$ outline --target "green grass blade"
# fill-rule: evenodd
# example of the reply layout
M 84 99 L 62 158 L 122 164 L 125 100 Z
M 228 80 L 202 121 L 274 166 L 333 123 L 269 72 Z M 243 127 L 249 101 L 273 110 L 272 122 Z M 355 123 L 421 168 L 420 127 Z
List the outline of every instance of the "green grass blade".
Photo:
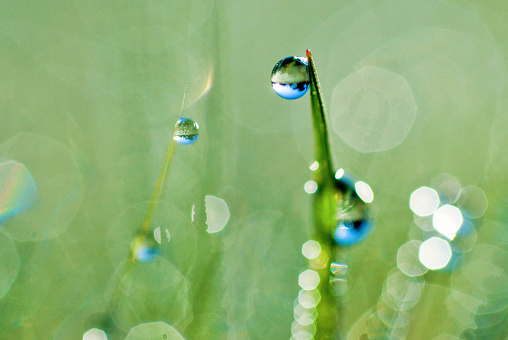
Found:
M 328 136 L 326 120 L 326 114 L 314 61 L 310 50 L 307 50 L 307 55 L 309 68 L 311 107 L 313 124 L 314 128 L 316 161 L 320 164 L 315 173 L 315 180 L 318 185 L 318 190 L 315 195 L 313 211 L 314 221 L 313 239 L 320 243 L 321 249 L 320 259 L 321 265 L 316 270 L 320 278 L 317 288 L 320 292 L 321 298 L 317 306 L 316 328 L 314 339 L 333 339 L 337 331 L 337 301 L 331 290 L 330 281 L 330 265 L 332 261 L 333 251 L 336 245 L 332 238 L 333 229 L 336 223 L 335 216 L 338 202 L 342 197 L 340 192 L 334 186 L 334 173 Z

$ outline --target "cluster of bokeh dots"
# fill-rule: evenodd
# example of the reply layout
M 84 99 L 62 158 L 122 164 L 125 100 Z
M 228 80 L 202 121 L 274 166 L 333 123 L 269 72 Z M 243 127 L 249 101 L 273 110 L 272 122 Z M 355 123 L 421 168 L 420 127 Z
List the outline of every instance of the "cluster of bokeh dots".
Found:
M 418 227 L 410 232 L 410 240 L 399 248 L 397 255 L 397 267 L 407 275 L 412 277 L 425 274 L 429 270 L 451 270 L 461 254 L 471 250 L 475 245 L 477 234 L 477 219 L 483 216 L 487 209 L 488 203 L 486 196 L 482 189 L 472 185 L 462 187 L 457 179 L 450 175 L 444 174 L 435 178 L 430 187 L 424 186 L 418 188 L 411 193 L 409 201 L 409 206 L 414 215 L 414 224 Z
M 301 289 L 297 297 L 294 302 L 294 320 L 291 327 L 291 340 L 308 340 L 313 339 L 316 331 L 316 327 L 315 323 L 317 315 L 316 308 L 321 299 L 321 295 L 318 286 L 320 283 L 320 278 L 318 271 L 328 266 L 329 260 L 328 254 L 322 250 L 320 243 L 314 240 L 309 240 L 302 245 L 302 253 L 309 262 L 309 268 L 300 273 L 298 280 L 299 285 Z M 347 265 L 336 262 L 332 262 L 329 269 L 331 274 L 329 283 L 335 295 L 339 295 L 345 286 L 346 282 Z

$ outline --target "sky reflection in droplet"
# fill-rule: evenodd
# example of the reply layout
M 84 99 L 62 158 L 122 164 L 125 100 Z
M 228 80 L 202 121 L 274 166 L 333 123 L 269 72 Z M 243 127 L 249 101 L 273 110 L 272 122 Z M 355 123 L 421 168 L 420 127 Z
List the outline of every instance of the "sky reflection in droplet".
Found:
M 372 190 L 368 184 L 364 182 L 360 181 L 359 181 L 355 183 L 355 188 L 358 195 L 365 203 L 372 203 L 374 198 L 374 194 Z

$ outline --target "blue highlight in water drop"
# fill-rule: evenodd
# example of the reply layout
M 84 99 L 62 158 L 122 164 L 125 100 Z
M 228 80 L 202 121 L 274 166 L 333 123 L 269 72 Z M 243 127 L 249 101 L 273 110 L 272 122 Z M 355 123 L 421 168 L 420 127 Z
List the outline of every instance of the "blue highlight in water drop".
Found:
M 277 94 L 283 98 L 291 100 L 292 99 L 296 99 L 301 97 L 308 91 L 310 84 L 310 80 L 308 70 L 308 62 L 307 58 L 295 56 L 290 56 L 279 61 L 273 68 L 271 76 L 272 87 Z
M 337 190 L 341 193 L 341 198 L 338 203 L 337 224 L 333 232 L 333 238 L 338 245 L 343 246 L 349 246 L 357 244 L 361 242 L 369 235 L 373 228 L 374 224 L 369 215 L 369 205 L 373 198 L 373 194 L 369 186 L 364 182 L 355 182 L 350 176 L 344 175 L 338 178 L 335 183 Z M 365 200 L 358 192 L 358 188 L 366 192 L 365 187 L 368 187 L 370 191 L 369 200 Z M 362 183 L 362 185 L 356 185 Z
M 373 229 L 373 223 L 367 219 L 360 219 L 362 220 L 348 221 L 343 221 L 339 222 L 334 232 L 333 236 L 336 243 L 342 246 L 349 246 L 357 244 L 363 241 Z
M 176 122 L 173 138 L 178 144 L 185 145 L 189 145 L 194 143 L 198 139 L 199 133 L 199 125 L 193 120 L 189 118 L 182 117 Z

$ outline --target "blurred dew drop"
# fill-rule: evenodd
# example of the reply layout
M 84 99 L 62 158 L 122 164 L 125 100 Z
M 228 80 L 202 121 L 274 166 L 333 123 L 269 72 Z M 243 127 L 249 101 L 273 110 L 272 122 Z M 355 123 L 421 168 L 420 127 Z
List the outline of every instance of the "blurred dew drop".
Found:
M 125 339 L 128 340 L 185 340 L 185 338 L 173 327 L 165 322 L 160 321 L 156 322 L 149 322 L 140 324 L 132 328 Z
M 453 240 L 456 234 L 460 228 L 463 222 L 463 217 L 461 211 L 457 207 L 450 205 L 445 205 L 436 210 L 433 216 L 433 224 L 434 228 L 444 236 L 450 240 Z
M 431 182 L 431 187 L 435 188 L 435 190 L 439 193 L 440 199 L 443 204 L 452 204 L 456 202 L 461 192 L 461 186 L 459 181 L 453 176 L 449 174 L 441 174 L 433 179 Z
M 404 140 L 412 126 L 416 115 L 416 104 L 409 84 L 401 75 L 382 68 L 371 66 L 365 66 L 345 78 L 334 88 L 331 107 L 331 120 L 333 129 L 345 143 L 360 152 L 373 152 L 387 150 L 397 146 Z
M 128 206 L 119 213 L 110 229 L 107 242 L 108 253 L 112 262 L 116 264 L 123 262 L 129 251 L 133 250 L 139 260 L 150 261 L 159 255 L 172 262 L 182 273 L 186 274 L 194 264 L 196 241 L 196 233 L 194 225 L 189 219 L 188 214 L 184 214 L 179 208 L 164 201 L 159 201 L 153 214 L 150 229 L 146 235 L 140 235 L 139 232 L 149 206 L 149 202 L 134 204 Z
M 320 244 L 316 241 L 312 240 L 308 240 L 310 241 L 305 242 L 302 247 L 302 254 L 308 259 L 313 259 L 319 256 L 321 249 Z
M 312 308 L 316 307 L 319 302 L 321 298 L 321 296 L 319 290 L 315 289 L 308 290 L 302 289 L 299 293 L 298 297 L 298 301 L 300 305 L 306 308 Z M 308 318 L 314 319 L 314 317 L 305 316 Z
M 95 328 L 93 328 L 84 333 L 83 338 L 83 340 L 107 340 L 107 338 L 106 334 L 103 330 Z
M 312 180 L 308 180 L 304 185 L 304 188 L 305 192 L 309 194 L 313 194 L 318 190 L 318 186 L 316 182 Z
M 374 198 L 374 194 L 372 190 L 368 184 L 364 182 L 360 181 L 359 181 L 355 183 L 355 188 L 358 195 L 365 203 L 372 203 Z
M 154 320 L 163 320 L 183 326 L 189 323 L 192 318 L 191 303 L 189 292 L 189 285 L 186 279 L 177 268 L 164 258 L 157 256 L 153 261 L 142 263 L 133 263 L 129 260 L 120 265 L 110 279 L 105 295 L 106 301 L 110 301 L 109 306 L 109 311 L 113 320 L 120 330 L 128 331 L 133 325 Z
M 382 300 L 394 310 L 398 311 L 403 310 L 407 310 L 415 306 L 419 300 L 423 291 L 425 283 L 420 277 L 409 277 L 402 272 L 397 270 L 392 270 L 389 274 L 386 280 L 386 289 L 382 292 Z
M 343 169 L 338 169 L 335 174 L 335 179 L 339 180 L 339 179 L 343 177 L 345 173 L 345 170 Z
M 301 97 L 309 90 L 310 81 L 308 71 L 308 61 L 306 57 L 290 56 L 279 61 L 274 67 L 271 74 L 272 87 L 277 94 L 283 98 L 288 99 L 296 99 Z
M 464 215 L 469 218 L 478 218 L 482 217 L 485 213 L 488 206 L 488 202 L 487 197 L 485 193 L 482 189 L 472 185 L 469 185 L 461 189 L 461 193 L 457 202 L 457 205 L 461 210 Z
M 310 165 L 309 168 L 312 171 L 316 171 L 319 167 L 319 163 L 316 161 Z
M 73 219 L 79 208 L 84 194 L 84 187 L 82 178 L 73 154 L 67 146 L 52 139 L 34 134 L 20 133 L 0 145 L 0 159 L 15 160 L 24 167 L 11 163 L 0 170 L 0 176 L 7 176 L 14 175 L 20 177 L 15 181 L 4 182 L 1 190 L 2 194 L 14 194 L 11 190 L 22 190 L 19 192 L 32 196 L 27 202 L 18 201 L 18 204 L 25 205 L 34 199 L 35 192 L 34 183 L 36 184 L 38 197 L 37 203 L 14 218 L 3 221 L 2 227 L 6 229 L 14 239 L 21 241 L 40 240 L 54 237 L 64 232 Z M 9 169 L 15 171 L 9 175 Z M 19 186 L 15 188 L 9 186 Z M 29 169 L 29 173 L 25 169 Z
M 0 224 L 8 218 L 19 213 L 35 204 L 38 199 L 37 189 L 34 181 L 31 175 L 24 165 L 14 161 L 8 160 L 0 163 Z
M 207 218 L 206 223 L 208 227 L 207 230 L 208 233 L 213 233 L 220 232 L 226 225 L 230 218 L 230 214 L 227 203 L 222 199 L 218 197 L 207 195 L 205 198 L 205 206 Z
M 10 289 L 12 285 L 15 281 L 17 276 L 20 269 L 20 261 L 16 247 L 11 237 L 0 228 L 0 299 L 7 294 Z
M 422 264 L 429 269 L 434 270 L 441 269 L 447 266 L 451 259 L 452 253 L 450 245 L 447 241 L 443 239 L 438 237 L 432 237 L 422 243 L 419 250 L 419 258 Z
M 319 283 L 320 279 L 318 274 L 316 271 L 308 269 L 303 272 L 299 275 L 299 284 L 302 289 L 307 290 L 312 290 L 316 288 Z
M 411 277 L 423 275 L 427 272 L 427 268 L 420 262 L 419 257 L 419 250 L 422 242 L 415 240 L 411 240 L 406 243 L 399 248 L 397 252 L 397 266 L 401 272 Z
M 421 216 L 426 216 L 430 215 L 434 213 L 438 207 L 440 203 L 438 193 L 434 189 L 427 187 L 421 187 L 413 192 L 410 197 L 410 208 L 416 215 Z
M 192 144 L 198 139 L 199 133 L 199 125 L 193 120 L 189 118 L 181 117 L 176 123 L 173 138 L 178 144 L 187 145 Z

